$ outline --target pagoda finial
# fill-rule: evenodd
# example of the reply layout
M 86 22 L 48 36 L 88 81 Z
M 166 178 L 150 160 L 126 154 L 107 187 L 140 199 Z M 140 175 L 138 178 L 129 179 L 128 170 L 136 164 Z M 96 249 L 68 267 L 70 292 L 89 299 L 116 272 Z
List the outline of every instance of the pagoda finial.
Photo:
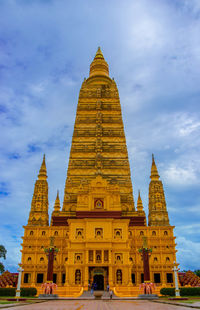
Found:
M 142 200 L 140 194 L 140 189 L 138 192 L 137 208 L 137 211 L 143 211 L 143 205 Z
M 41 166 L 38 176 L 38 179 L 41 180 L 46 180 L 47 178 L 47 172 L 45 158 L 45 153 L 43 156 L 43 160 Z
M 90 66 L 90 77 L 95 76 L 109 76 L 109 70 L 108 65 L 104 58 L 103 54 L 100 47 L 98 47 L 96 54 Z
M 154 154 L 152 154 L 152 161 L 151 174 L 150 178 L 153 180 L 159 180 L 159 176 L 155 161 L 154 156 Z
M 104 59 L 103 53 L 102 52 L 100 46 L 99 46 L 97 50 L 96 54 L 94 58 L 95 59 L 99 58 Z

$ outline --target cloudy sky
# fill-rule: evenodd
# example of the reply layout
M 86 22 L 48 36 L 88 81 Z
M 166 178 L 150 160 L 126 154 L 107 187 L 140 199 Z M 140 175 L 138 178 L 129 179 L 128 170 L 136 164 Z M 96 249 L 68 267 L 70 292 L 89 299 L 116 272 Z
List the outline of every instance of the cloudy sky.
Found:
M 43 153 L 46 154 L 49 188 L 49 207 L 51 212 L 58 188 L 62 201 L 79 90 L 84 77 L 88 77 L 89 67 L 99 44 L 110 67 L 110 76 L 115 78 L 119 91 L 131 167 L 134 197 L 136 202 L 138 189 L 140 189 L 146 211 L 148 215 L 148 188 L 151 163 L 151 156 L 153 152 L 164 187 L 171 225 L 176 225 L 175 232 L 178 252 L 177 257 L 181 269 L 200 269 L 200 137 L 200 0 L 128 0 L 124 1 L 114 0 L 89 1 L 41 0 L 0 0 L 0 191 L 0 241 L 8 250 L 6 263 L 6 268 L 14 272 L 21 258 L 20 252 L 23 232 L 23 225 L 27 224 L 35 181 L 41 164 Z

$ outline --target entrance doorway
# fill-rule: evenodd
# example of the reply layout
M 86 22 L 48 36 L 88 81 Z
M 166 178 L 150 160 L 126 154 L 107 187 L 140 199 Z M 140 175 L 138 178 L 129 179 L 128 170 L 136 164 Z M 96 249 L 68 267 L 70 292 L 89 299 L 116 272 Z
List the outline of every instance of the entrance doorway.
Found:
M 93 283 L 97 285 L 94 286 L 97 287 L 94 289 L 99 290 L 104 290 L 104 276 L 102 275 L 97 275 L 99 274 L 95 275 L 94 276 L 93 280 L 94 279 Z

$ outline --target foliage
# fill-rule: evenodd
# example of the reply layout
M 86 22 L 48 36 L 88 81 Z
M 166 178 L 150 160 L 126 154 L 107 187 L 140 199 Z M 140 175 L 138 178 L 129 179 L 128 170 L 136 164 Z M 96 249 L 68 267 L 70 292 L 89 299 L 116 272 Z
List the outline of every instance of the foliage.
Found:
M 1 257 L 5 259 L 6 259 L 6 255 L 7 251 L 3 245 L 0 245 L 0 259 Z M 0 273 L 3 273 L 5 270 L 4 266 L 0 261 Z
M 33 287 L 29 288 L 28 287 L 26 288 L 21 288 L 21 291 L 20 296 L 25 297 L 31 297 L 36 295 L 37 293 L 37 292 L 36 288 L 31 288 Z M 16 288 L 0 288 L 0 296 L 15 296 L 16 292 Z
M 175 296 L 175 288 L 161 288 L 160 293 L 161 294 L 167 296 Z
M 152 253 L 152 248 L 145 248 L 141 247 L 143 248 L 139 248 L 138 251 L 140 254 L 141 252 L 142 254 L 144 248 L 145 251 L 145 252 L 149 252 Z
M 200 296 L 200 287 L 181 287 L 180 290 L 180 295 L 183 296 Z M 161 294 L 167 296 L 165 295 L 170 296 L 175 296 L 175 288 L 162 288 L 160 291 Z
M 7 251 L 3 245 L 0 245 L 0 257 L 4 257 L 2 258 L 6 259 L 6 255 Z
M 16 288 L 0 288 L 0 296 L 15 296 L 15 294 Z
M 35 288 L 21 288 L 21 293 L 19 294 L 23 297 L 34 296 L 37 294 L 37 289 Z
M 196 270 L 194 270 L 194 273 L 198 276 L 200 277 L 200 269 Z
M 0 261 L 0 273 L 3 273 L 5 270 L 4 266 Z

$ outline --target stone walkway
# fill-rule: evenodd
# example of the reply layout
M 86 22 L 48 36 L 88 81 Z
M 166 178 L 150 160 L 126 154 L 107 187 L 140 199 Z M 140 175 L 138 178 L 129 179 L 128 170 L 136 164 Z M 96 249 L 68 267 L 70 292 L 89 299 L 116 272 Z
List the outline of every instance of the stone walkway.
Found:
M 21 305 L 9 309 L 23 310 L 80 310 L 134 310 L 185 310 L 190 309 L 183 306 L 179 306 L 168 304 L 157 303 L 153 302 L 137 300 L 133 301 L 133 300 L 128 301 L 124 300 L 103 301 L 99 300 L 80 301 L 76 300 L 72 301 L 73 300 L 56 300 L 52 301 L 48 301 L 43 303 L 21 306 Z M 3 309 L 8 309 L 5 304 L 5 306 Z M 196 307 L 192 309 L 197 309 Z

